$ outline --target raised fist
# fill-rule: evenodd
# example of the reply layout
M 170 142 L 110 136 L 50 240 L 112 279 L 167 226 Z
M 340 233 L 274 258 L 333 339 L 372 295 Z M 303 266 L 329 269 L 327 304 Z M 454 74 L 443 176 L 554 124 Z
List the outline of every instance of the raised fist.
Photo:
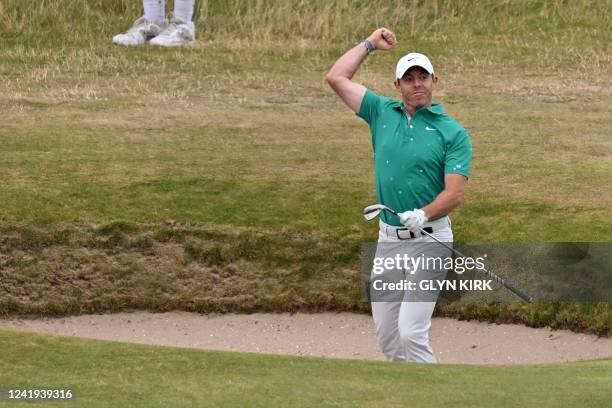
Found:
M 368 38 L 371 44 L 377 49 L 383 50 L 387 50 L 393 48 L 397 43 L 397 41 L 394 33 L 386 28 L 382 27 L 374 31 Z

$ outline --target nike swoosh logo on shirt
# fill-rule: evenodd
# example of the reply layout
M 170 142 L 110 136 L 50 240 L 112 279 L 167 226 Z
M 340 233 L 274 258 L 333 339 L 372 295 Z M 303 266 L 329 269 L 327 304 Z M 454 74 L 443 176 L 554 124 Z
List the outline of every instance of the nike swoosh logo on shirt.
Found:
M 431 128 L 428 126 L 427 125 L 425 129 L 431 131 L 437 131 L 437 129 L 433 128 Z

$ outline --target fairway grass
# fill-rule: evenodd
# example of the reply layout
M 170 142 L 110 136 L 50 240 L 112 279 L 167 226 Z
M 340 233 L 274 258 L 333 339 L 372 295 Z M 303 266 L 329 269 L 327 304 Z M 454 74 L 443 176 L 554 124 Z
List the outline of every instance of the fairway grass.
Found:
M 391 52 L 377 52 L 366 61 L 356 79 L 378 92 L 393 97 L 392 74 L 396 59 L 413 48 L 431 55 L 440 78 L 436 99 L 470 131 L 474 146 L 474 162 L 465 203 L 453 215 L 453 230 L 457 242 L 523 242 L 612 241 L 612 124 L 609 119 L 612 94 L 610 2 L 467 1 L 425 3 L 328 1 L 294 2 L 276 0 L 199 2 L 198 45 L 186 49 L 126 48 L 110 45 L 111 36 L 126 28 L 139 13 L 139 4 L 116 0 L 77 1 L 51 0 L 29 8 L 22 1 L 8 0 L 0 4 L 0 107 L 3 119 L 0 131 L 0 271 L 0 314 L 59 315 L 137 309 L 246 312 L 250 311 L 339 310 L 368 311 L 359 296 L 359 249 L 362 242 L 375 240 L 377 226 L 362 221 L 361 210 L 374 202 L 374 180 L 368 127 L 346 109 L 325 83 L 324 75 L 339 55 L 383 23 L 396 31 L 401 44 Z M 612 326 L 612 304 L 511 306 L 507 310 L 485 305 L 479 310 L 452 307 L 447 313 L 465 317 L 568 328 L 607 334 Z
M 561 364 L 506 366 L 431 365 L 356 361 L 351 360 L 291 357 L 245 353 L 233 353 L 150 346 L 60 337 L 0 330 L 0 388 L 58 387 L 72 389 L 76 397 L 75 402 L 45 403 L 45 407 L 171 407 L 193 406 L 210 407 L 258 407 L 281 406 L 301 407 L 324 406 L 352 406 L 375 407 L 406 405 L 420 407 L 456 406 L 461 407 L 607 407 L 612 397 L 612 359 Z M 0 405 L 9 407 L 30 406 L 11 402 Z

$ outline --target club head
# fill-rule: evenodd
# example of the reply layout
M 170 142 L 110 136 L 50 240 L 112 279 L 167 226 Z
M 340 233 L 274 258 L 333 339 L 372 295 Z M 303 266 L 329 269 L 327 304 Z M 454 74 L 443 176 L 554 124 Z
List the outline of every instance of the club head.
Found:
M 369 206 L 365 208 L 363 214 L 365 219 L 369 221 L 375 218 L 379 215 L 381 211 L 385 210 L 386 208 L 384 205 L 380 204 L 375 204 Z

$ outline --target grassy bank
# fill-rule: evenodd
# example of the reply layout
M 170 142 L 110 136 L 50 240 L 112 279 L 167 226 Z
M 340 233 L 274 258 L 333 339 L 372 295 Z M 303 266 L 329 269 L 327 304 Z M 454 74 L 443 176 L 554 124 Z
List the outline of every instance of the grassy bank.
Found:
M 240 353 L 213 352 L 24 334 L 1 330 L 0 343 L 6 354 L 0 361 L 0 388 L 41 386 L 73 389 L 77 406 L 99 407 L 234 406 L 253 406 L 288 405 L 297 407 L 316 406 L 378 406 L 410 403 L 420 407 L 438 407 L 444 405 L 513 407 L 518 406 L 558 407 L 606 407 L 612 395 L 609 387 L 612 360 L 529 366 L 473 366 L 396 364 L 313 358 L 299 358 Z M 0 406 L 30 406 L 22 404 L 0 402 Z M 44 404 L 45 406 L 65 406 L 65 402 Z
M 124 29 L 140 14 L 138 2 L 104 0 L 27 2 L 8 0 L 0 2 L 0 106 L 4 118 L 0 136 L 0 170 L 5 177 L 0 188 L 0 313 L 65 314 L 139 308 L 205 311 L 298 310 L 366 310 L 359 298 L 358 250 L 361 242 L 375 239 L 376 226 L 362 221 L 360 210 L 375 199 L 368 129 L 343 106 L 324 83 L 324 75 L 339 54 L 383 23 L 397 32 L 401 45 L 391 53 L 376 52 L 365 64 L 357 79 L 379 92 L 394 96 L 390 75 L 397 57 L 414 48 L 431 55 L 441 79 L 437 100 L 469 129 L 475 147 L 474 165 L 466 202 L 453 216 L 455 239 L 464 242 L 611 241 L 612 172 L 609 110 L 612 85 L 610 2 L 517 1 L 513 2 L 365 2 L 201 1 L 198 6 L 198 45 L 188 49 L 121 48 L 110 45 L 111 36 Z M 447 307 L 441 313 L 609 333 L 612 317 L 609 304 Z

